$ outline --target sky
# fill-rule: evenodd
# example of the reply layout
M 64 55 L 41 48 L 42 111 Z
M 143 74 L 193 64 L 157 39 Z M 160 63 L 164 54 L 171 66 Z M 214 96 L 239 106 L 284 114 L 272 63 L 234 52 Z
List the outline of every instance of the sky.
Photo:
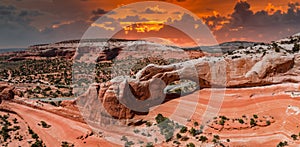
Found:
M 72 39 L 80 39 L 88 33 L 92 34 L 94 31 L 102 34 L 96 37 L 110 37 L 130 39 L 159 38 L 168 43 L 183 46 L 201 45 L 240 40 L 245 41 L 268 42 L 280 39 L 300 32 L 300 0 L 249 0 L 245 1 L 241 0 L 166 0 L 154 1 L 150 3 L 145 3 L 141 0 L 115 0 L 111 1 L 105 0 L 0 0 L 0 48 L 26 47 L 30 45 L 60 41 Z

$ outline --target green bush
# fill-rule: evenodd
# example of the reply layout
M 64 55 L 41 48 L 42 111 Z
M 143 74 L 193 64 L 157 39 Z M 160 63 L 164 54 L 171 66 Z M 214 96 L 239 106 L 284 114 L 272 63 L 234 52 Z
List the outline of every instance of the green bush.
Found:
M 219 122 L 219 124 L 223 126 L 225 124 L 225 120 L 223 119 L 222 118 Z
M 190 137 L 184 136 L 181 138 L 181 141 L 187 141 L 189 138 Z
M 74 147 L 74 144 L 71 144 L 65 141 L 63 141 L 61 145 L 61 147 Z
M 41 121 L 41 124 L 43 128 L 50 128 L 51 126 L 52 125 L 48 125 L 45 121 Z
M 214 138 L 218 140 L 220 139 L 219 135 L 214 135 Z
M 177 140 L 178 138 L 179 140 L 182 136 L 178 133 L 176 135 Z
M 257 125 L 255 120 L 252 118 L 250 120 L 250 125 L 252 126 L 256 126 Z
M 293 49 L 292 48 L 293 52 L 299 52 L 300 48 L 300 45 L 296 43 L 295 42 Z
M 268 126 L 272 123 L 268 120 L 267 119 L 266 123 Z
M 148 142 L 146 145 L 146 147 L 154 147 L 154 146 L 152 142 Z
M 205 136 L 200 136 L 200 137 L 199 141 L 204 142 L 205 142 L 209 139 Z
M 258 117 L 258 115 L 254 114 L 253 116 L 256 120 Z
M 187 131 L 187 127 L 183 126 L 180 131 L 180 133 L 186 133 Z
M 190 143 L 186 145 L 188 146 L 186 147 L 194 147 L 196 146 L 192 143 Z
M 291 138 L 293 138 L 293 140 L 297 140 L 298 136 L 294 134 L 293 135 L 292 133 Z
M 243 119 L 239 119 L 239 123 L 244 124 L 244 120 Z
M 166 120 L 167 118 L 162 115 L 163 114 L 158 114 L 155 119 L 157 123 L 158 124 Z
M 287 141 L 283 141 L 285 142 L 280 142 L 277 146 L 277 147 L 281 147 L 288 146 L 288 145 Z
M 51 89 L 52 88 L 48 87 L 43 90 L 45 91 L 50 91 Z
M 40 137 L 35 133 L 33 133 L 32 136 L 33 139 L 38 139 Z
M 192 136 L 196 136 L 197 134 L 196 135 L 196 130 L 193 128 L 192 127 L 189 131 Z
M 198 122 L 194 122 L 194 125 L 195 127 L 200 125 L 199 124 Z
M 32 144 L 31 147 L 46 147 L 43 142 L 44 141 L 36 139 L 35 143 Z

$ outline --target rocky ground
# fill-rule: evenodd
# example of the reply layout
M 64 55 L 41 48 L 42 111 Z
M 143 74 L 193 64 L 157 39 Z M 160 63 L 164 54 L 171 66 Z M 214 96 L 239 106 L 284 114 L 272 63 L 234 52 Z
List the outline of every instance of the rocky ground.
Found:
M 80 49 L 75 51 L 79 41 L 74 40 L 51 44 L 33 46 L 24 52 L 0 54 L 0 67 L 1 133 L 1 145 L 6 146 L 122 146 L 251 146 L 259 145 L 270 146 L 297 146 L 300 142 L 299 116 L 300 112 L 300 92 L 299 79 L 300 73 L 299 34 L 294 36 L 271 43 L 233 43 L 240 46 L 229 49 L 230 43 L 225 43 L 223 49 L 219 53 L 203 52 L 197 49 L 191 50 L 185 49 L 180 51 L 178 47 L 166 46 L 144 41 L 113 40 L 108 43 L 88 40 L 81 42 Z M 103 123 L 111 125 L 119 123 L 125 126 L 128 130 L 98 126 Z M 92 46 L 86 47 L 86 43 L 94 42 Z M 99 46 L 104 49 L 100 52 L 94 53 L 99 50 Z M 151 102 L 143 104 L 139 100 Z M 142 114 L 134 109 L 143 110 Z M 126 74 L 126 78 L 119 76 Z M 91 81 L 90 75 L 94 75 Z

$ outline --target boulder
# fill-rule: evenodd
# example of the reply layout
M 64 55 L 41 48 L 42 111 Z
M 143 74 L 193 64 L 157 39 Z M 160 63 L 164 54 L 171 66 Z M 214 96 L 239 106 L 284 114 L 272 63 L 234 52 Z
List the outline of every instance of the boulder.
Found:
M 0 88 L 0 101 L 2 102 L 4 100 L 9 100 L 13 99 L 15 95 L 14 90 L 15 88 L 11 86 L 3 84 L 5 85 L 2 85 L 1 83 Z

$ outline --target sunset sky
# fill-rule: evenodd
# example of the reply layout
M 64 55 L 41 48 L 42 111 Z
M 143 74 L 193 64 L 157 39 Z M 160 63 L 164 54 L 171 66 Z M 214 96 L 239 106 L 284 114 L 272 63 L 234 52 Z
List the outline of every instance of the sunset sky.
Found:
M 137 2 L 143 2 L 136 0 L 129 0 L 125 1 L 117 0 L 110 1 L 106 0 L 0 0 L 0 48 L 25 47 L 39 43 L 46 43 L 71 39 L 80 39 L 88 28 L 95 27 L 104 34 L 113 32 L 120 29 L 114 36 L 118 38 L 137 39 L 152 37 L 160 37 L 183 46 L 191 46 L 186 38 L 190 38 L 175 26 L 189 29 L 187 31 L 192 33 L 202 31 L 200 23 L 206 24 L 211 32 L 219 43 L 236 40 L 259 41 L 268 41 L 277 40 L 300 32 L 300 0 L 249 0 L 245 1 L 233 0 L 162 0 L 157 2 L 167 2 L 177 5 L 186 9 L 185 11 L 165 5 L 156 5 L 148 6 L 142 5 L 138 8 L 123 8 L 123 6 Z M 94 22 L 102 16 L 101 23 Z M 201 37 L 195 39 L 206 39 Z M 189 15 L 188 11 L 192 12 Z

